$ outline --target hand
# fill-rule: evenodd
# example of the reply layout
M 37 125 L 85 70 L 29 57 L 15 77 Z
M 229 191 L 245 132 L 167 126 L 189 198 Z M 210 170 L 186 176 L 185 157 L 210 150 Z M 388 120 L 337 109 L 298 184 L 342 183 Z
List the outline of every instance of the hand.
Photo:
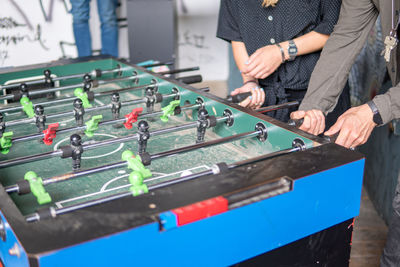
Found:
M 360 106 L 352 108 L 348 110 L 338 118 L 337 122 L 324 134 L 329 136 L 333 135 L 340 131 L 340 132 L 336 140 L 336 144 L 343 146 L 347 148 L 354 148 L 366 142 L 371 134 L 372 131 L 376 125 L 373 121 L 373 115 L 372 111 L 367 104 L 365 104 Z
M 253 77 L 257 79 L 264 79 L 274 72 L 275 72 L 278 67 L 282 64 L 282 56 L 279 48 L 275 45 L 268 45 L 261 48 L 251 55 L 244 69 L 242 69 L 242 73 L 249 76 Z
M 314 135 L 318 135 L 322 133 L 324 131 L 325 127 L 325 117 L 321 110 L 312 109 L 314 110 L 305 111 L 301 110 L 293 112 L 290 115 L 291 119 L 304 119 L 303 123 L 299 129 L 300 129 Z
M 265 93 L 263 89 L 259 87 L 257 83 L 253 82 L 251 82 L 246 84 L 241 87 L 234 90 L 231 94 L 231 95 L 235 95 L 241 93 L 250 92 L 253 94 L 252 95 L 248 97 L 243 101 L 238 104 L 244 107 L 248 107 L 254 109 L 261 107 L 261 106 L 264 102 L 265 98 Z

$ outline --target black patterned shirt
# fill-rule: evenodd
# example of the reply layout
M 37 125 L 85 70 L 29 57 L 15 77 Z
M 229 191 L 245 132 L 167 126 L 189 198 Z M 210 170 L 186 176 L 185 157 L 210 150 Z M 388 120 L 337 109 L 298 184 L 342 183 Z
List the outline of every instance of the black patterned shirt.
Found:
M 280 0 L 275 7 L 262 7 L 262 0 L 221 0 L 217 37 L 229 41 L 239 41 L 244 43 L 249 55 L 253 54 L 257 49 L 267 45 L 271 45 L 296 38 L 305 34 L 311 31 L 329 35 L 332 31 L 338 19 L 340 10 L 341 0 Z M 264 87 L 276 87 L 278 82 L 280 88 L 295 89 L 307 89 L 311 74 L 319 58 L 320 52 L 316 52 L 310 54 L 299 56 L 293 61 L 282 64 L 275 73 L 263 80 L 258 81 Z

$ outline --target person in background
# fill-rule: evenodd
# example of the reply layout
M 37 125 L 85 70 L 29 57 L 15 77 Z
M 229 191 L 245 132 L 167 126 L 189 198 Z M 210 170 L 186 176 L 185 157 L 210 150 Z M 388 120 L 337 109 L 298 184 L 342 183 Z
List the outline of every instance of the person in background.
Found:
M 313 1 L 305 0 L 221 0 L 219 19 L 217 33 L 218 37 L 231 43 L 236 64 L 242 74 L 243 86 L 233 91 L 232 95 L 252 91 L 252 95 L 242 102 L 242 106 L 255 109 L 259 107 L 285 103 L 289 101 L 302 100 L 306 92 L 311 74 L 320 55 L 320 51 L 325 44 L 337 21 L 339 15 L 341 0 L 317 0 Z M 341 101 L 332 115 L 332 122 L 350 106 L 349 89 L 343 92 Z M 284 122 L 288 121 L 291 109 L 284 109 L 268 114 Z
M 118 4 L 118 0 L 97 0 L 98 12 L 101 24 L 101 54 L 115 56 L 113 57 L 118 57 L 118 25 L 116 11 Z M 73 16 L 73 30 L 79 57 L 90 56 L 92 55 L 92 45 L 89 25 L 90 11 L 90 0 L 70 0 L 72 7 L 71 12 Z
M 343 0 L 342 7 L 339 20 L 331 37 L 328 41 L 313 73 L 307 93 L 298 111 L 291 114 L 292 119 L 305 119 L 300 129 L 316 135 L 325 131 L 325 115 L 330 112 L 335 104 L 347 78 L 350 69 L 364 45 L 370 31 L 375 24 L 379 14 L 381 15 L 382 32 L 385 48 L 382 54 L 386 60 L 388 73 L 392 82 L 392 87 L 384 94 L 378 94 L 370 101 L 362 105 L 353 107 L 340 116 L 335 124 L 324 133 L 328 136 L 338 134 L 336 143 L 347 148 L 354 148 L 366 142 L 370 136 L 374 128 L 389 123 L 392 119 L 400 119 L 400 47 L 398 38 L 400 34 L 400 1 L 396 0 Z M 393 205 L 393 215 L 389 224 L 389 230 L 387 240 L 381 260 L 381 266 L 400 266 L 400 176 L 399 174 Z

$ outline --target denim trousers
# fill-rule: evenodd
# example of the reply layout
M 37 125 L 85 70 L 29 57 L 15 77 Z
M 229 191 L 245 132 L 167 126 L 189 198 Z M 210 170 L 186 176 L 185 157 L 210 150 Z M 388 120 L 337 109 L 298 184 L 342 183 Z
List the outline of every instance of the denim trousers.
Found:
M 118 0 L 97 0 L 98 12 L 101 25 L 101 54 L 110 55 L 118 57 L 118 27 L 116 11 Z M 89 25 L 90 9 L 90 0 L 70 0 L 72 8 L 71 12 L 73 16 L 73 30 L 79 57 L 89 56 L 92 55 L 92 45 Z
M 389 224 L 389 229 L 386 244 L 381 258 L 380 265 L 382 267 L 400 267 L 400 176 L 399 174 L 398 184 L 396 190 L 395 196 L 393 202 L 393 214 Z

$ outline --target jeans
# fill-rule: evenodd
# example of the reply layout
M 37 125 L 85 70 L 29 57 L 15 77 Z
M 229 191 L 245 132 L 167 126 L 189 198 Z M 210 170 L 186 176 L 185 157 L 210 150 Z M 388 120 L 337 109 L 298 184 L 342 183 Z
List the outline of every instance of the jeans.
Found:
M 393 202 L 393 215 L 390 221 L 389 226 L 389 230 L 385 247 L 381 258 L 380 265 L 382 267 L 400 267 L 400 183 L 398 180 L 398 184 L 396 190 L 395 196 Z M 400 174 L 398 179 L 400 181 Z
M 97 0 L 98 12 L 101 24 L 101 45 L 102 43 L 101 53 L 118 57 L 118 26 L 116 12 L 116 8 L 119 0 Z M 92 55 L 92 48 L 89 24 L 90 6 L 90 0 L 70 0 L 72 7 L 71 12 L 73 16 L 73 30 L 79 57 L 89 56 Z

